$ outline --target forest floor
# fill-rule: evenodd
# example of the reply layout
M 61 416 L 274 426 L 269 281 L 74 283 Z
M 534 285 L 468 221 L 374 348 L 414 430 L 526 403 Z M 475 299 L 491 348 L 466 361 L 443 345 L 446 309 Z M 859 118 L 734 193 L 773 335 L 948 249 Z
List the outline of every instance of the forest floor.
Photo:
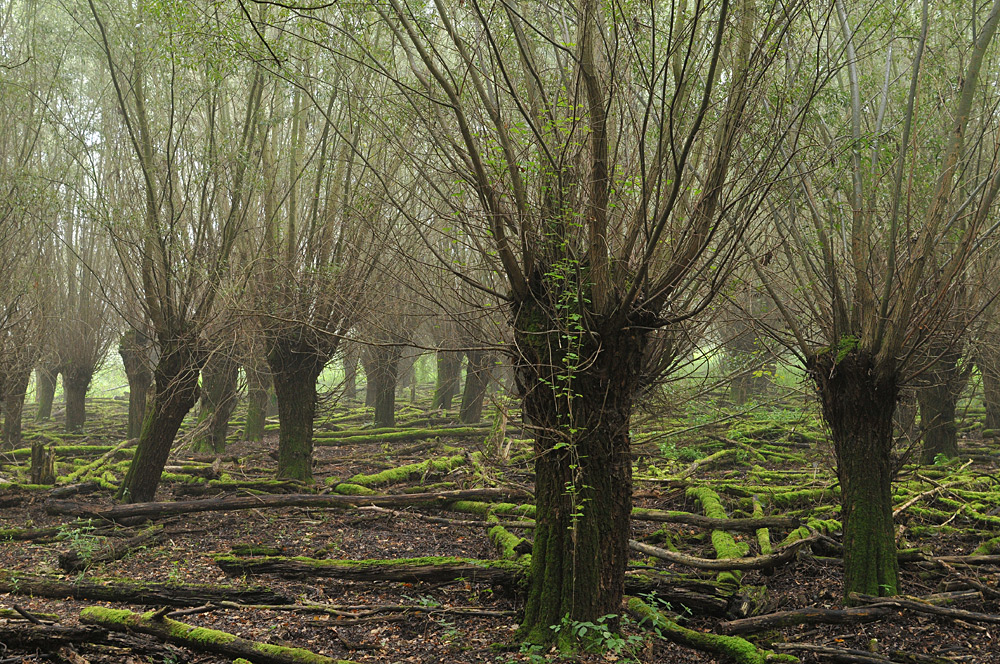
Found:
M 34 423 L 26 411 L 25 441 L 46 440 L 55 445 L 61 486 L 89 479 L 90 491 L 56 501 L 49 488 L 27 485 L 25 452 L 0 452 L 0 545 L 0 625 L 0 662 L 141 663 L 232 662 L 235 656 L 208 653 L 211 644 L 185 648 L 133 630 L 126 634 L 78 629 L 82 612 L 94 606 L 159 612 L 190 625 L 220 630 L 250 641 L 301 648 L 328 657 L 359 662 L 414 662 L 439 664 L 562 661 L 599 662 L 728 662 L 725 656 L 678 645 L 627 615 L 619 637 L 600 637 L 609 651 L 571 656 L 520 649 L 514 639 L 522 600 L 515 583 L 482 582 L 470 575 L 424 581 L 370 581 L 254 567 L 254 561 L 411 559 L 421 557 L 499 558 L 496 536 L 487 536 L 498 520 L 523 523 L 527 509 L 468 502 L 405 505 L 406 495 L 487 487 L 529 493 L 533 482 L 530 446 L 513 417 L 475 429 L 448 429 L 448 415 L 404 405 L 395 431 L 371 430 L 366 409 L 328 408 L 317 423 L 314 487 L 261 483 L 274 477 L 277 436 L 273 426 L 262 443 L 233 440 L 218 462 L 178 444 L 156 501 L 310 492 L 338 495 L 374 492 L 399 498 L 391 509 L 364 509 L 365 496 L 357 496 L 356 507 L 287 506 L 199 512 L 125 523 L 74 517 L 52 505 L 98 511 L 113 506 L 110 484 L 121 479 L 129 449 L 108 454 L 123 441 L 126 402 L 95 398 L 83 433 L 64 434 L 58 416 L 52 422 Z M 635 424 L 635 507 L 705 515 L 704 487 L 715 492 L 727 517 L 792 516 L 812 530 L 721 531 L 690 524 L 634 520 L 633 539 L 706 560 L 729 554 L 757 556 L 766 548 L 813 534 L 814 542 L 774 569 L 732 573 L 695 569 L 634 553 L 632 574 L 653 571 L 669 584 L 704 582 L 705 592 L 722 602 L 716 615 L 649 595 L 644 597 L 684 626 L 703 633 L 722 633 L 731 619 L 791 610 L 842 609 L 837 490 L 829 446 L 812 406 L 793 408 L 778 402 L 757 408 L 725 410 L 703 401 L 687 410 L 645 419 Z M 998 456 L 992 440 L 981 439 L 970 410 L 960 460 L 928 467 L 904 465 L 895 484 L 899 548 L 913 549 L 901 564 L 901 593 L 920 597 L 949 592 L 947 607 L 973 613 L 939 616 L 905 607 L 882 607 L 862 622 L 820 623 L 760 628 L 743 635 L 762 648 L 794 654 L 805 661 L 1000 663 L 999 558 L 934 560 L 941 557 L 992 553 L 1000 519 Z M 190 586 L 268 589 L 271 600 L 204 601 Z M 130 601 L 109 601 L 93 588 L 116 589 L 167 584 Z M 137 534 L 148 538 L 117 560 L 87 562 Z M 73 550 L 83 562 L 71 573 L 60 567 L 60 555 Z M 391 470 L 430 459 L 439 461 L 397 476 Z M 512 525 L 502 532 L 530 538 L 532 530 Z M 108 458 L 68 480 L 104 454 Z M 50 624 L 68 629 L 60 637 Z

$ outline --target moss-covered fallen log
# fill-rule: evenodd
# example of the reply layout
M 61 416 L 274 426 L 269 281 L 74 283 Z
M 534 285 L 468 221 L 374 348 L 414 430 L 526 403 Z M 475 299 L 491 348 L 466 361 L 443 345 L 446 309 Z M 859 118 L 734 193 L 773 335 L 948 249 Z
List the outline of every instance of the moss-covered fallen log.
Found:
M 244 603 L 287 604 L 293 602 L 291 598 L 262 587 L 236 587 L 195 584 L 141 582 L 128 579 L 108 577 L 85 577 L 67 581 L 57 577 L 5 570 L 0 570 L 0 593 L 63 599 L 69 597 L 80 600 L 93 601 L 107 601 L 134 604 L 162 606 L 192 606 L 219 601 L 232 601 Z
M 358 581 L 430 582 L 435 583 L 448 582 L 463 578 L 470 581 L 507 584 L 518 583 L 525 575 L 527 566 L 520 562 L 501 560 L 487 560 L 453 557 L 432 557 L 377 560 L 337 560 L 300 557 L 279 557 L 242 558 L 234 556 L 218 556 L 215 561 L 225 573 L 235 577 L 245 574 L 274 574 L 284 578 L 300 579 L 307 578 L 333 578 Z
M 370 431 L 360 434 L 334 437 L 330 436 L 315 437 L 313 441 L 315 446 L 339 446 L 369 444 L 379 444 L 389 442 L 408 442 L 430 438 L 452 438 L 485 437 L 490 431 L 490 427 L 441 427 L 439 428 L 399 430 L 390 430 L 379 433 Z
M 451 457 L 439 459 L 430 459 L 420 462 L 396 467 L 372 474 L 359 474 L 346 480 L 351 484 L 367 487 L 383 486 L 392 484 L 421 479 L 432 473 L 447 473 L 467 463 L 464 455 L 455 455 Z
M 153 612 L 139 614 L 128 611 L 89 606 L 80 613 L 80 620 L 82 624 L 97 625 L 106 629 L 120 632 L 145 634 L 169 643 L 182 646 L 197 652 L 207 652 L 234 658 L 240 657 L 256 664 L 354 664 L 346 660 L 340 660 L 314 653 L 305 649 L 274 645 L 246 640 L 229 633 L 190 625 L 157 615 Z
M 637 508 L 633 508 L 632 513 L 633 520 L 680 524 L 694 526 L 702 528 L 744 532 L 754 532 L 760 528 L 767 528 L 792 529 L 798 527 L 801 522 L 799 518 L 774 516 L 741 519 L 735 518 L 716 518 L 684 512 Z
M 376 495 L 360 497 L 340 495 L 289 494 L 281 495 L 241 496 L 182 501 L 138 503 L 102 508 L 73 501 L 46 501 L 45 508 L 49 514 L 105 519 L 111 521 L 138 518 L 152 518 L 211 511 L 233 511 L 249 509 L 292 507 L 323 508 L 347 508 L 359 505 L 374 505 L 386 507 L 395 507 L 425 504 L 441 504 L 462 500 L 483 500 L 522 499 L 528 497 L 525 491 L 512 489 L 486 488 L 401 495 Z
M 697 631 L 680 626 L 655 609 L 638 599 L 630 597 L 627 602 L 628 610 L 638 618 L 642 624 L 647 624 L 656 630 L 658 636 L 687 647 L 727 657 L 738 664 L 766 664 L 776 662 L 799 662 L 798 658 L 785 654 L 779 654 L 760 648 L 741 638 Z
M 744 617 L 749 614 L 752 604 L 747 597 L 735 591 L 731 584 L 720 584 L 716 582 L 668 576 L 652 570 L 633 570 L 626 573 L 625 580 L 625 592 L 630 595 L 647 597 L 652 594 L 661 602 L 668 604 L 679 612 L 689 611 L 695 615 L 705 615 L 720 618 L 733 618 Z
M 714 529 L 711 533 L 711 540 L 718 559 L 727 559 L 742 558 L 748 552 L 748 544 L 737 542 L 733 536 L 724 530 Z M 701 504 L 706 516 L 715 519 L 725 519 L 729 518 L 716 492 L 706 486 L 690 487 L 685 494 L 689 497 L 693 498 Z M 730 582 L 738 586 L 742 578 L 742 574 L 739 568 L 730 568 L 719 573 L 717 578 L 721 582 Z
M 629 541 L 629 547 L 633 550 L 666 561 L 700 569 L 713 570 L 768 570 L 790 562 L 802 547 L 815 541 L 820 537 L 817 535 L 797 541 L 770 554 L 752 557 L 709 559 L 695 557 L 670 551 L 632 540 Z

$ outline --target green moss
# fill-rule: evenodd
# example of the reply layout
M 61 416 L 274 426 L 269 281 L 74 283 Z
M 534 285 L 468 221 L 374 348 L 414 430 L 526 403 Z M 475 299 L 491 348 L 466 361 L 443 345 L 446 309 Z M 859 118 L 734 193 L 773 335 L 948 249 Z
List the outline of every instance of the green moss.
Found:
M 456 455 L 442 459 L 428 459 L 424 461 L 388 469 L 378 473 L 368 475 L 358 474 L 347 481 L 353 484 L 367 487 L 394 484 L 421 478 L 432 472 L 446 473 L 466 463 L 465 455 Z
M 718 559 L 739 558 L 744 556 L 748 551 L 748 544 L 736 541 L 731 534 L 722 530 L 713 530 L 711 534 L 712 543 Z M 687 489 L 687 496 L 695 499 L 701 504 L 706 516 L 713 518 L 724 519 L 728 517 L 717 493 L 708 487 L 698 486 Z M 716 579 L 721 583 L 739 585 L 742 578 L 742 572 L 737 570 L 721 572 Z
M 358 496 L 373 495 L 377 493 L 377 492 L 366 487 L 348 483 L 340 483 L 335 486 L 335 492 L 344 495 L 353 495 Z
M 87 607 L 80 613 L 80 621 L 86 624 L 96 624 L 122 631 L 131 630 L 149 633 L 165 634 L 167 639 L 176 643 L 198 644 L 211 651 L 224 654 L 230 653 L 233 649 L 226 646 L 236 646 L 242 648 L 244 652 L 248 649 L 299 664 L 354 664 L 344 660 L 335 660 L 304 649 L 266 644 L 247 641 L 229 633 L 211 629 L 193 626 L 163 617 L 153 618 L 155 610 L 140 615 L 126 610 L 109 609 L 102 607 Z
M 628 610 L 640 617 L 640 624 L 647 624 L 664 638 L 688 647 L 728 657 L 738 664 L 766 664 L 774 662 L 785 662 L 792 663 L 800 661 L 796 657 L 761 649 L 743 638 L 701 632 L 682 627 L 637 598 L 628 598 L 627 603 Z
M 973 555 L 992 555 L 1000 553 L 1000 537 L 994 537 L 984 542 L 973 551 Z
M 340 437 L 321 437 L 313 439 L 316 446 L 333 446 L 367 444 L 380 444 L 386 442 L 408 441 L 439 437 L 447 438 L 484 436 L 490 432 L 488 427 L 453 427 L 445 428 L 394 430 L 379 434 L 366 433 L 362 435 L 355 435 Z

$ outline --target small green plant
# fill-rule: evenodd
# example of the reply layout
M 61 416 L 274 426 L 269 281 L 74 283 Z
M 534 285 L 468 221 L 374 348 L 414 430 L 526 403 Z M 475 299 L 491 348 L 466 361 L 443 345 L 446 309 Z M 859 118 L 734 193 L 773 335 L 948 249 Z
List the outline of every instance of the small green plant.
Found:
M 618 657 L 619 661 L 628 662 L 636 661 L 633 655 L 645 641 L 643 637 L 635 634 L 623 636 L 612 628 L 613 621 L 619 617 L 615 614 L 609 614 L 602 616 L 595 621 L 584 621 L 570 620 L 567 614 L 560 623 L 550 627 L 558 634 L 568 633 L 572 641 L 578 642 L 586 652 L 595 653 L 609 653 Z M 628 624 L 628 617 L 622 617 L 621 624 Z
M 59 527 L 56 540 L 68 542 L 70 546 L 82 559 L 87 560 L 97 551 L 100 546 L 101 538 L 93 533 L 97 529 L 88 518 L 86 522 L 74 524 L 67 524 Z

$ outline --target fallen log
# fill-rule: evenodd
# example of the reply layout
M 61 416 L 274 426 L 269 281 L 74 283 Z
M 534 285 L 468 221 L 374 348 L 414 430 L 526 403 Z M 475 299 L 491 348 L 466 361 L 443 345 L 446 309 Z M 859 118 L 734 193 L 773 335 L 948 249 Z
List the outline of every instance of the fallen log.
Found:
M 851 599 L 869 604 L 887 605 L 898 609 L 962 620 L 972 622 L 980 622 L 996 624 L 1000 622 L 1000 615 L 976 612 L 936 605 L 915 598 L 903 597 L 875 597 L 851 592 Z
M 658 636 L 687 647 L 724 656 L 739 664 L 766 664 L 770 662 L 799 662 L 794 656 L 778 654 L 758 647 L 742 638 L 701 632 L 683 627 L 670 620 L 664 615 L 636 598 L 628 598 L 627 603 L 628 610 L 640 619 L 640 624 L 649 622 L 655 630 Z
M 760 528 L 781 528 L 793 529 L 798 527 L 801 523 L 798 518 L 774 516 L 741 519 L 731 518 L 714 518 L 690 513 L 638 508 L 632 508 L 632 520 L 683 524 L 702 528 L 744 532 L 754 532 Z
M 719 631 L 726 634 L 744 634 L 784 627 L 811 624 L 848 624 L 875 621 L 892 612 L 895 608 L 885 602 L 866 606 L 843 609 L 829 609 L 818 607 L 809 607 L 744 618 L 723 622 L 718 625 Z
M 243 658 L 256 664 L 355 664 L 347 660 L 339 660 L 314 653 L 308 650 L 249 641 L 226 632 L 193 626 L 160 616 L 153 612 L 139 614 L 128 611 L 89 606 L 80 613 L 80 620 L 82 624 L 97 625 L 109 630 L 128 633 L 142 633 L 173 644 L 183 646 L 197 652 L 208 652 L 234 658 Z
M 510 583 L 522 580 L 527 570 L 526 564 L 510 561 L 447 557 L 437 557 L 379 560 L 336 560 L 299 557 L 294 558 L 277 556 L 256 558 L 242 558 L 234 556 L 217 556 L 216 564 L 228 575 L 239 576 L 246 574 L 274 574 L 284 578 L 298 579 L 309 578 L 331 578 L 360 581 L 430 582 L 435 583 L 449 582 L 462 578 L 475 582 Z
M 715 559 L 700 558 L 670 551 L 632 540 L 628 540 L 630 549 L 662 560 L 699 569 L 714 570 L 763 570 L 772 569 L 792 560 L 800 548 L 815 541 L 819 538 L 818 534 L 794 542 L 782 548 L 771 554 L 752 557 Z
M 293 599 L 259 586 L 243 588 L 194 584 L 150 583 L 118 578 L 89 577 L 65 581 L 56 577 L 4 570 L 0 570 L 0 593 L 56 598 L 71 598 L 90 601 L 109 601 L 133 604 L 163 606 L 195 606 L 209 602 L 232 601 L 245 603 L 284 604 L 292 603 Z
M 440 504 L 461 500 L 497 500 L 524 499 L 528 494 L 521 490 L 484 488 L 400 495 L 371 495 L 363 496 L 296 494 L 227 497 L 169 502 L 155 502 L 118 505 L 108 508 L 102 508 L 73 501 L 46 501 L 45 508 L 48 514 L 103 519 L 113 521 L 138 518 L 154 518 L 199 512 L 291 507 L 324 508 L 348 508 L 363 505 L 394 507 L 427 504 Z
M 647 596 L 652 593 L 661 601 L 669 604 L 679 610 L 688 609 L 694 614 L 725 618 L 746 617 L 752 609 L 751 601 L 744 595 L 736 592 L 730 584 L 720 584 L 715 582 L 686 579 L 673 579 L 651 570 L 635 570 L 626 572 L 625 581 L 625 593 L 635 596 Z
M 376 605 L 341 605 L 310 603 L 287 605 L 260 605 L 240 604 L 229 602 L 221 602 L 203 607 L 203 611 L 214 610 L 218 608 L 241 610 L 260 610 L 312 614 L 325 614 L 340 617 L 366 617 L 384 614 L 411 614 L 452 615 L 468 617 L 510 617 L 516 615 L 517 611 L 480 609 L 473 607 L 438 606 L 426 605 L 400 605 L 396 604 Z M 182 610 L 166 614 L 171 618 L 187 613 Z
M 822 656 L 822 661 L 836 662 L 842 664 L 887 664 L 891 663 L 910 664 L 954 664 L 955 660 L 943 657 L 893 650 L 884 656 L 879 654 L 853 649 L 839 648 L 811 644 L 789 643 L 775 643 L 770 646 L 776 651 L 801 652 L 807 652 Z
M 490 432 L 491 428 L 487 426 L 481 426 L 473 427 L 463 426 L 461 427 L 439 427 L 430 429 L 388 430 L 373 430 L 359 434 L 352 432 L 344 432 L 350 435 L 331 434 L 315 436 L 313 440 L 314 445 L 318 447 L 369 444 L 379 444 L 387 442 L 408 442 L 430 438 L 444 438 L 475 437 L 484 436 Z
M 388 560 L 335 560 L 272 556 L 246 559 L 236 556 L 218 556 L 215 561 L 226 574 L 233 576 L 248 574 L 272 574 L 285 578 L 334 578 L 359 581 L 381 581 L 445 583 L 461 579 L 516 587 L 524 582 L 528 569 L 525 562 L 438 557 Z M 745 616 L 751 609 L 747 598 L 722 585 L 709 582 L 666 578 L 651 570 L 628 571 L 625 578 L 625 591 L 634 594 L 654 594 L 661 600 L 678 607 L 686 607 L 696 614 L 720 617 Z
M 89 643 L 101 643 L 107 640 L 107 630 L 94 627 L 72 627 L 60 625 L 46 625 L 28 624 L 15 626 L 4 625 L 0 627 L 0 644 L 9 647 L 54 650 L 66 644 Z
M 163 525 L 154 525 L 135 536 L 124 540 L 113 540 L 98 550 L 88 553 L 81 553 L 77 548 L 72 548 L 59 554 L 58 561 L 59 567 L 68 573 L 79 572 L 95 564 L 119 560 L 131 552 L 163 537 L 165 533 Z

